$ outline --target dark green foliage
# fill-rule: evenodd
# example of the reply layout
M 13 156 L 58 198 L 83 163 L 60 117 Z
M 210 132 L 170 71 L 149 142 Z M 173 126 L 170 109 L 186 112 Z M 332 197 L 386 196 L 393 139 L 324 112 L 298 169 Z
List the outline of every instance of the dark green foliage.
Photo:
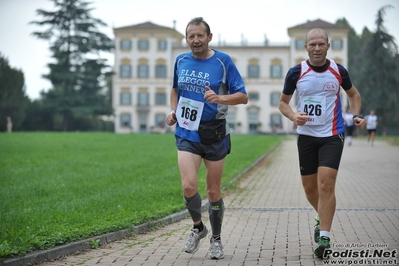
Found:
M 369 114 L 370 110 L 374 109 L 378 118 L 378 134 L 399 134 L 399 77 L 398 73 L 399 65 L 399 58 L 397 46 L 394 37 L 387 33 L 384 27 L 384 17 L 386 10 L 393 7 L 388 5 L 381 8 L 378 12 L 376 18 L 376 32 L 372 33 L 366 27 L 362 32 L 361 36 L 357 36 L 352 28 L 349 35 L 349 70 L 353 84 L 357 87 L 361 94 L 362 98 L 362 111 L 363 115 Z M 345 25 L 346 21 L 342 20 L 338 22 Z
M 393 37 L 387 33 L 383 25 L 383 16 L 389 5 L 380 9 L 378 13 L 376 22 L 377 30 L 366 42 L 365 49 L 365 54 L 368 55 L 365 59 L 361 67 L 362 80 L 360 80 L 360 86 L 362 86 L 363 106 L 363 113 L 368 114 L 371 109 L 375 110 L 376 114 L 379 118 L 379 124 L 380 132 L 384 132 L 386 127 L 390 127 L 399 125 L 399 80 L 398 71 L 399 67 L 398 60 L 398 51 Z
M 7 117 L 8 115 L 11 119 L 13 124 L 13 130 L 18 130 L 25 117 L 25 112 L 29 104 L 29 100 L 25 93 L 24 80 L 24 75 L 22 71 L 11 67 L 7 58 L 5 58 L 0 52 L 0 131 L 6 131 Z
M 96 115 L 108 115 L 112 114 L 111 100 L 106 95 L 108 87 L 106 81 L 107 76 L 111 75 L 110 67 L 105 60 L 99 57 L 99 52 L 112 52 L 114 41 L 99 31 L 98 26 L 107 26 L 103 21 L 90 17 L 89 3 L 79 0 L 65 0 L 59 1 L 53 0 L 57 11 L 51 12 L 39 9 L 36 13 L 43 17 L 43 21 L 34 21 L 33 24 L 49 27 L 41 32 L 34 32 L 33 35 L 39 38 L 50 42 L 50 48 L 54 62 L 48 64 L 50 72 L 43 76 L 51 81 L 53 88 L 47 92 L 42 93 L 42 107 L 53 114 L 52 120 L 57 120 L 57 116 L 61 118 L 61 123 L 53 121 L 51 130 L 59 130 L 68 131 L 85 129 L 77 127 L 76 119 L 83 117 L 95 120 Z

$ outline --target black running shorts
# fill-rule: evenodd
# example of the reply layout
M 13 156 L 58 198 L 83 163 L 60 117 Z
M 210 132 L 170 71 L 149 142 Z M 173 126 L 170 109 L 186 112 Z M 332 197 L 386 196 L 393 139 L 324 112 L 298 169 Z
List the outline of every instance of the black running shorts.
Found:
M 332 168 L 338 170 L 343 150 L 344 144 L 344 134 L 339 134 L 339 135 L 328 137 L 315 137 L 303 135 L 298 135 L 297 143 L 298 149 L 299 159 L 299 163 L 301 175 L 308 175 L 317 173 L 319 165 L 320 166 Z
M 221 141 L 215 142 L 209 145 L 205 145 L 199 142 L 193 142 L 179 137 L 175 135 L 176 141 L 176 145 L 179 151 L 185 151 L 196 154 L 207 160 L 212 161 L 218 161 L 226 157 L 226 155 L 230 153 L 231 147 L 231 143 L 230 134 L 227 134 Z

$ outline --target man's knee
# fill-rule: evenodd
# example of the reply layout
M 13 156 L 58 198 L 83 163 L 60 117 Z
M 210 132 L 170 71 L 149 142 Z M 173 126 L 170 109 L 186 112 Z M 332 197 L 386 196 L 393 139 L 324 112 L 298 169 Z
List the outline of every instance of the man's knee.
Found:
M 302 183 L 305 193 L 309 196 L 313 195 L 317 195 L 318 191 L 318 185 L 317 178 L 317 174 L 313 174 L 313 175 L 302 176 Z
M 208 199 L 209 199 L 214 202 L 219 200 L 221 197 L 221 190 L 220 186 L 215 185 L 213 186 L 207 187 L 207 193 Z

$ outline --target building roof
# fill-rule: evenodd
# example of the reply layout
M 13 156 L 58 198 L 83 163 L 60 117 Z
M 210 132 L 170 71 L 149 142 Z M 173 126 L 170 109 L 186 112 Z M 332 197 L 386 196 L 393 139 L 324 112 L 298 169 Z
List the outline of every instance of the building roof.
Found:
M 147 34 L 152 33 L 161 33 L 166 34 L 171 37 L 172 37 L 177 40 L 180 41 L 184 38 L 184 35 L 179 32 L 175 29 L 175 25 L 174 24 L 172 29 L 172 27 L 167 27 L 155 24 L 150 21 L 133 25 L 116 28 L 113 29 L 115 35 L 120 34 L 133 33 L 143 33 Z
M 116 28 L 113 29 L 115 35 L 121 33 L 119 34 L 134 33 L 143 33 L 147 34 L 152 33 L 161 33 L 166 34 L 175 39 L 179 41 L 181 41 L 184 37 L 184 35 L 179 32 L 175 29 L 175 21 L 173 27 L 168 27 L 155 24 L 150 21 L 133 25 Z
M 173 28 L 162 26 L 155 24 L 149 21 L 142 23 L 133 25 L 116 28 L 116 30 L 125 29 L 138 29 L 151 30 L 166 29 L 170 29 L 174 30 Z
M 331 29 L 343 29 L 347 28 L 346 26 L 342 25 L 334 24 L 324 21 L 320 19 L 316 19 L 318 20 L 310 21 L 308 20 L 306 23 L 300 24 L 290 28 L 287 30 L 296 29 L 310 29 L 314 28 Z

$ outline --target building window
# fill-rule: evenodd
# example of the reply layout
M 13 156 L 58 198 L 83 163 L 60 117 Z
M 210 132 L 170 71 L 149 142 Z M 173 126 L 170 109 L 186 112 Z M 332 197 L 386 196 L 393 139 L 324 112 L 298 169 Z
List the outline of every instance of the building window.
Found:
M 163 51 L 167 49 L 167 41 L 165 40 L 158 40 L 158 50 L 162 50 Z
M 155 114 L 155 127 L 164 128 L 165 126 L 166 114 Z
M 278 106 L 280 98 L 280 93 L 278 92 L 272 92 L 270 96 L 270 102 L 271 106 Z
M 156 78 L 166 78 L 166 65 L 156 65 L 155 68 L 155 74 Z
M 226 121 L 231 129 L 234 130 L 235 130 L 236 126 L 236 117 L 235 113 L 231 113 L 229 112 L 226 117 Z
M 120 77 L 123 78 L 131 78 L 132 74 L 132 68 L 130 64 L 129 65 L 127 64 L 124 64 L 120 65 Z
M 138 101 L 137 105 L 140 106 L 149 106 L 149 94 L 146 92 L 139 92 L 138 95 Z
M 248 65 L 248 78 L 259 78 L 260 74 L 260 70 L 259 65 Z
M 120 48 L 121 50 L 125 50 L 128 51 L 132 49 L 132 44 L 131 40 L 121 40 L 120 43 Z
M 148 78 L 149 76 L 149 66 L 147 65 L 139 65 L 137 71 L 138 71 L 137 76 L 138 74 L 138 78 Z
M 273 64 L 272 66 L 271 64 L 271 78 L 282 78 L 282 65 L 277 65 Z
M 138 50 L 142 50 L 141 51 L 145 50 L 149 50 L 149 41 L 147 40 L 139 40 L 138 43 Z
M 131 93 L 129 92 L 121 92 L 120 95 L 120 105 L 131 105 Z
M 145 114 L 140 114 L 139 117 L 139 129 L 140 133 L 146 133 L 147 129 L 147 115 Z
M 259 120 L 259 116 L 258 112 L 250 112 L 249 115 L 249 133 L 257 133 L 258 131 Z
M 304 39 L 296 39 L 295 42 L 295 48 L 298 50 L 304 49 L 305 41 Z
M 125 113 L 124 113 L 120 115 L 120 126 L 122 127 L 126 127 L 131 128 L 131 114 Z
M 166 105 L 166 100 L 167 96 L 165 92 L 156 92 L 155 97 L 155 104 L 158 105 Z
M 271 114 L 270 117 L 271 125 L 270 125 L 273 132 L 277 129 L 281 129 L 282 127 L 282 115 L 278 113 L 274 113 L 276 114 Z
M 251 100 L 259 100 L 259 93 L 257 92 L 248 92 L 248 99 Z
M 331 40 L 331 49 L 336 50 L 344 49 L 343 48 L 343 40 L 341 39 L 335 39 Z

